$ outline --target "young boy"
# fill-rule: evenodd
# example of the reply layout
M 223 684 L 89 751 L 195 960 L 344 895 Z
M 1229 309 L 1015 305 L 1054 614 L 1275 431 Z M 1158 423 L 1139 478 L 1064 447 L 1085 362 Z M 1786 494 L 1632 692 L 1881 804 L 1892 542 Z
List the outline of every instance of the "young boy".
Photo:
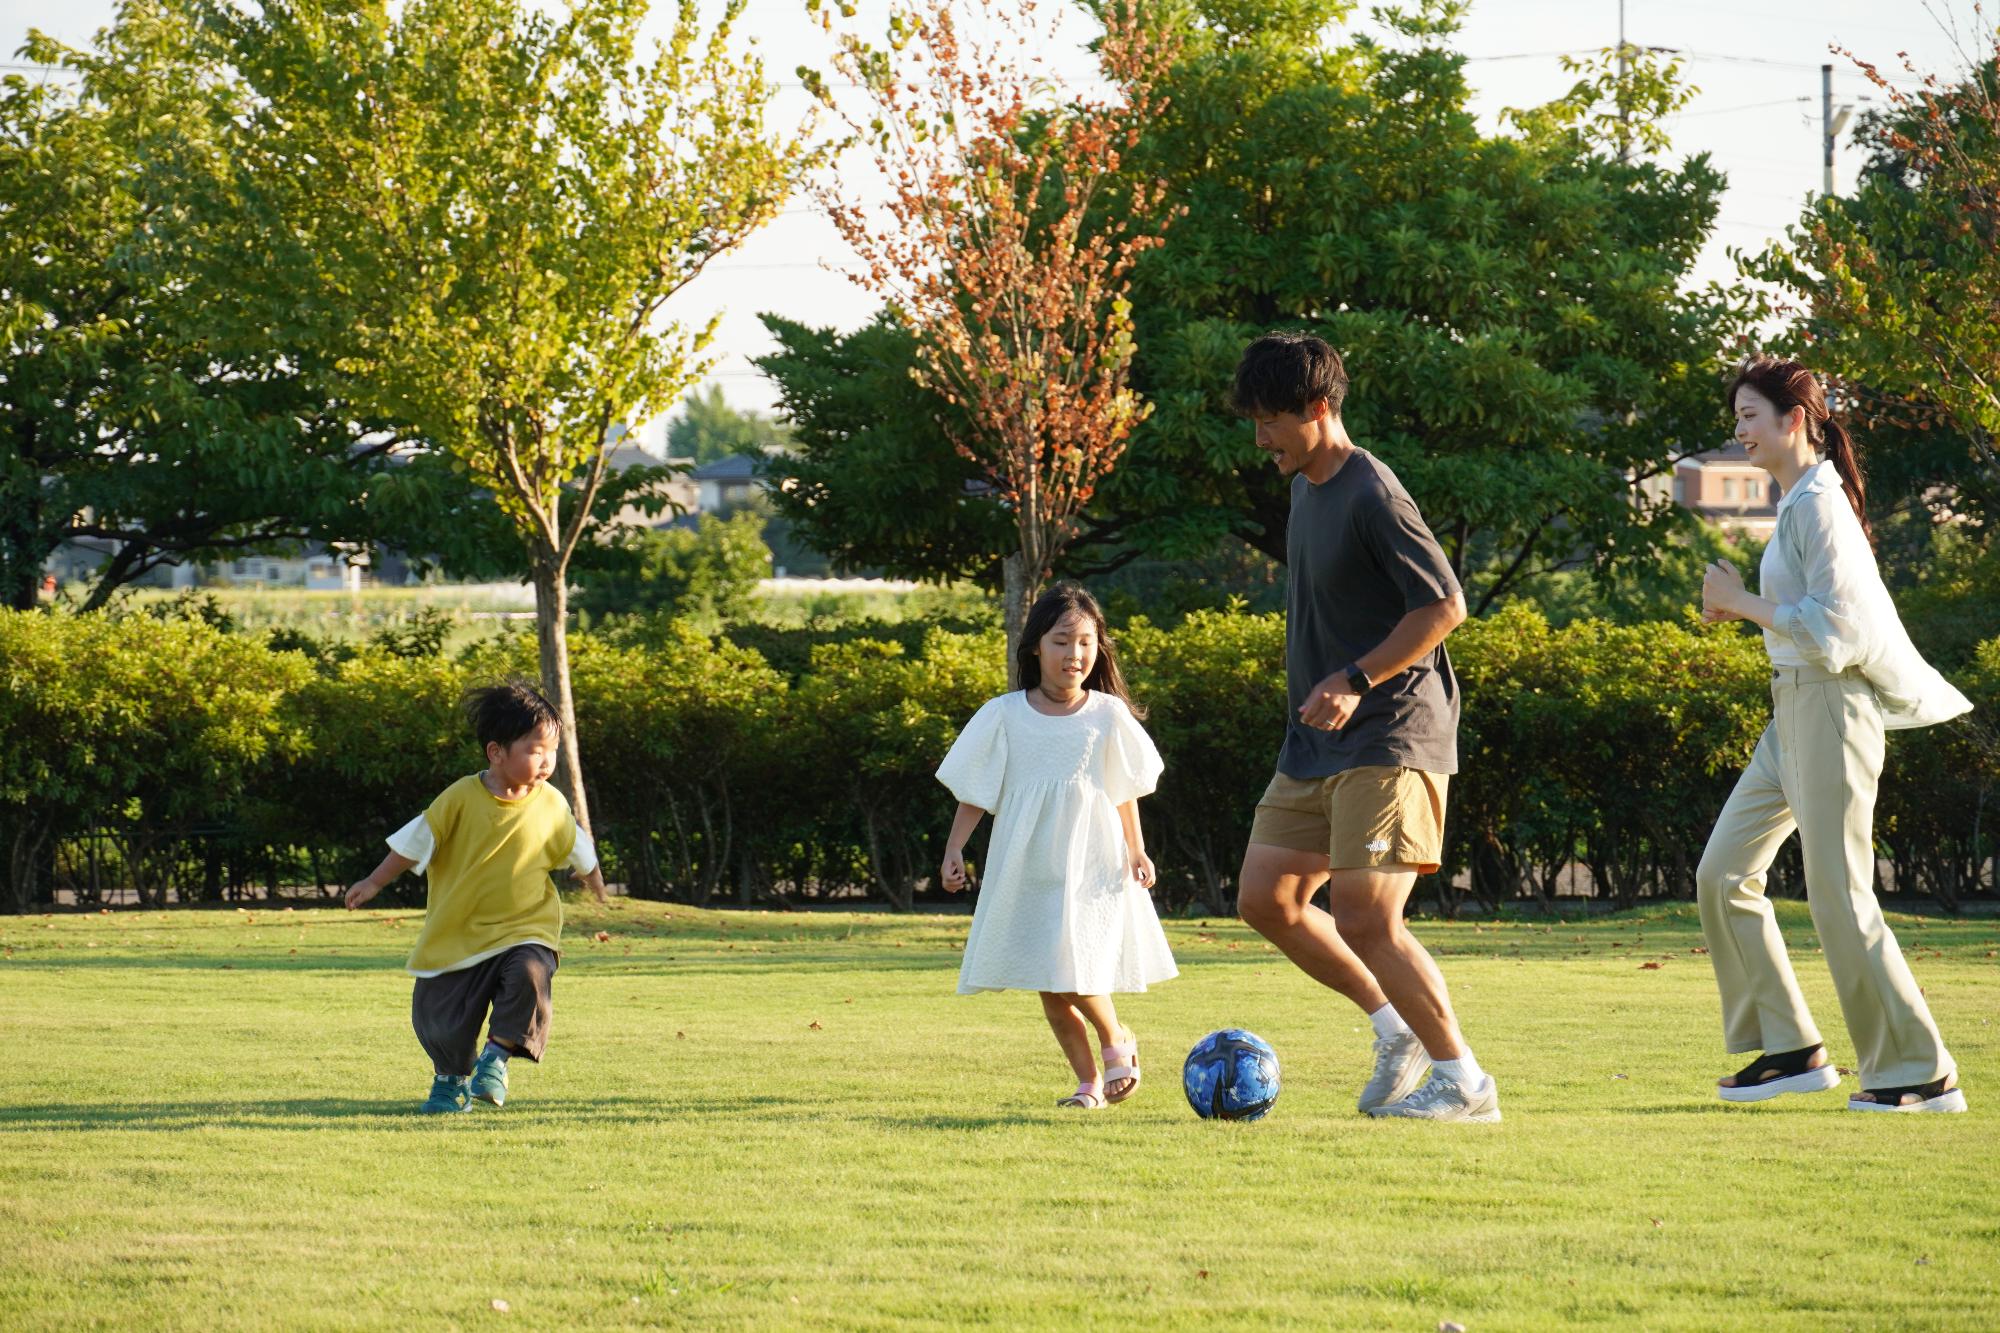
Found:
M 427 1114 L 465 1111 L 474 1097 L 500 1107 L 506 1100 L 508 1059 L 517 1053 L 539 1063 L 547 1038 L 563 910 L 548 872 L 564 865 L 580 874 L 600 904 L 608 901 L 595 849 L 559 791 L 549 785 L 560 742 L 559 716 L 542 694 L 525 684 L 513 683 L 470 691 L 464 709 L 486 753 L 487 769 L 453 783 L 419 816 L 387 839 L 391 851 L 371 875 L 350 887 L 344 904 L 358 909 L 406 869 L 429 874 L 425 923 L 406 966 L 415 977 L 412 1024 L 436 1071 L 430 1095 L 420 1110 Z M 487 1043 L 479 1052 L 477 1037 L 491 1009 Z

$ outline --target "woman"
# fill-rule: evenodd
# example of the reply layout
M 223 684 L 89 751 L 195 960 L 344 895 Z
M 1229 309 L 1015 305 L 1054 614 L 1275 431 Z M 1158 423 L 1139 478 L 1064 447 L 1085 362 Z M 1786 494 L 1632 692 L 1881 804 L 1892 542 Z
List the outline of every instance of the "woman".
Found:
M 1715 826 L 1697 873 L 1701 918 L 1721 994 L 1728 1051 L 1763 1053 L 1717 1086 L 1724 1101 L 1744 1102 L 1833 1088 L 1839 1083 L 1799 989 L 1764 891 L 1764 875 L 1793 828 L 1800 831 L 1809 907 L 1856 1052 L 1863 1091 L 1849 1099 L 1850 1110 L 1953 1113 L 1967 1109 L 1950 1057 L 1874 896 L 1873 807 L 1884 754 L 1884 731 L 1931 725 L 1968 711 L 1971 703 L 1915 652 L 1878 573 L 1866 524 L 1862 481 L 1849 435 L 1829 414 L 1821 384 L 1800 364 L 1764 356 L 1743 365 L 1728 392 L 1739 443 L 1780 486 L 1777 526 L 1760 566 L 1760 595 L 1750 593 L 1729 561 L 1709 565 L 1702 589 L 1705 621 L 1748 620 L 1762 627 L 1772 670 L 1773 716 Z

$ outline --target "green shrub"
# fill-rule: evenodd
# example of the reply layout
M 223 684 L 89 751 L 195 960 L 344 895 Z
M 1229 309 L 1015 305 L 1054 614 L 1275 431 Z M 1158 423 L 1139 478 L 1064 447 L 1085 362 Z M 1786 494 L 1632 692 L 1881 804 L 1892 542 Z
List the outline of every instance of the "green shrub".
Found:
M 161 901 L 169 891 L 194 892 L 221 873 L 213 845 L 188 864 L 191 841 L 208 826 L 227 821 L 240 799 L 298 745 L 282 714 L 286 699 L 312 675 L 309 665 L 295 654 L 272 654 L 253 640 L 229 635 L 196 618 L 150 619 L 0 611 L 0 845 L 6 851 L 10 906 L 19 911 L 48 893 L 59 840 L 95 832 L 105 835 L 118 873 L 148 901 Z M 94 847 L 86 874 L 105 868 Z
M 3 612 L 0 624 L 0 837 L 15 911 L 48 897 L 56 876 L 85 893 L 131 887 L 147 901 L 213 899 L 256 882 L 271 894 L 304 883 L 331 895 L 379 862 L 385 837 L 483 760 L 458 708 L 468 685 L 537 671 L 533 636 L 504 634 L 448 659 L 428 649 L 401 656 L 379 643 L 350 657 L 282 650 L 191 616 L 119 618 Z M 893 640 L 833 632 L 806 647 L 795 673 L 748 646 L 654 618 L 570 638 L 585 774 L 607 873 L 637 894 L 697 902 L 862 895 L 906 908 L 930 885 L 953 805 L 934 770 L 971 713 L 1006 687 L 1000 633 L 892 626 Z M 1553 900 L 1559 874 L 1580 865 L 1609 901 L 1686 894 L 1713 820 L 1769 717 L 1768 670 L 1757 635 L 1740 626 L 1579 621 L 1559 628 L 1520 604 L 1464 626 L 1449 640 L 1465 702 L 1442 873 L 1425 886 L 1450 911 L 1460 883 L 1488 905 L 1527 895 Z M 1166 911 L 1228 912 L 1255 805 L 1276 761 L 1285 713 L 1282 617 L 1196 610 L 1170 629 L 1138 618 L 1119 637 L 1129 680 L 1167 765 L 1158 792 L 1140 805 Z M 1977 704 L 1969 719 L 1891 738 L 1877 814 L 1878 844 L 1894 869 L 1888 886 L 1954 902 L 1987 886 L 2000 816 L 2000 639 L 1985 639 L 1955 677 Z M 1796 860 L 1781 861 L 1774 888 L 1797 888 Z M 420 901 L 422 881 L 408 876 L 395 887 L 402 902 Z
M 1148 710 L 1146 725 L 1167 764 L 1156 795 L 1139 803 L 1149 849 L 1160 869 L 1161 892 L 1171 910 L 1195 903 L 1216 914 L 1234 911 L 1234 885 L 1257 802 L 1272 775 L 1283 736 L 1286 701 L 1283 617 L 1195 610 L 1171 632 L 1137 619 L 1117 638 L 1135 700 Z
M 779 736 L 789 751 L 803 757 L 786 783 L 802 797 L 796 808 L 811 817 L 793 822 L 794 843 L 817 849 L 807 864 L 830 885 L 859 878 L 865 887 L 896 907 L 910 907 L 920 881 L 933 875 L 954 805 L 934 773 L 960 728 L 982 703 L 1005 690 L 1004 642 L 998 634 L 964 635 L 935 630 L 925 637 L 920 654 L 907 654 L 901 644 L 863 641 L 822 645 L 814 649 L 809 673 L 792 692 L 792 707 Z

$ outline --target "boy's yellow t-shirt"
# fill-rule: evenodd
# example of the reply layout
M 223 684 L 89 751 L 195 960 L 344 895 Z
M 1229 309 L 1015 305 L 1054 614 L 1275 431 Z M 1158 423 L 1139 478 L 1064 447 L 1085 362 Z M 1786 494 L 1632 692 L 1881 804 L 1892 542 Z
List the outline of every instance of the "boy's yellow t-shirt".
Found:
M 434 801 L 424 815 L 436 844 L 428 870 L 426 919 L 406 967 L 415 974 L 433 974 L 466 966 L 521 944 L 539 943 L 556 950 L 562 925 L 561 902 L 548 872 L 568 862 L 577 840 L 577 826 L 566 799 L 548 783 L 516 801 L 495 798 L 476 773 L 454 783 Z

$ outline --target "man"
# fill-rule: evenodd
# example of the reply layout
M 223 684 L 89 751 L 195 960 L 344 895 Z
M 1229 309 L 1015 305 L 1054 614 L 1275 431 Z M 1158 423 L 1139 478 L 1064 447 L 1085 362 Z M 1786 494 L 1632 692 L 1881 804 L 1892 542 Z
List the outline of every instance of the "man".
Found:
M 1466 616 L 1461 587 L 1410 496 L 1389 468 L 1350 440 L 1341 417 L 1348 380 L 1338 353 L 1316 336 L 1273 334 L 1251 344 L 1236 372 L 1233 406 L 1256 425 L 1256 441 L 1291 482 L 1286 658 L 1290 712 L 1276 773 L 1259 804 L 1239 880 L 1240 914 L 1310 976 L 1359 1005 L 1375 1027 L 1374 1067 L 1357 1106 L 1373 1116 L 1487 1122 L 1501 1119 L 1496 1088 L 1462 1039 L 1440 970 L 1403 923 L 1403 910 L 1418 875 L 1439 869 L 1448 776 L 1455 772 L 1459 691 L 1442 641 Z M 1322 883 L 1329 885 L 1330 914 L 1311 902 Z

